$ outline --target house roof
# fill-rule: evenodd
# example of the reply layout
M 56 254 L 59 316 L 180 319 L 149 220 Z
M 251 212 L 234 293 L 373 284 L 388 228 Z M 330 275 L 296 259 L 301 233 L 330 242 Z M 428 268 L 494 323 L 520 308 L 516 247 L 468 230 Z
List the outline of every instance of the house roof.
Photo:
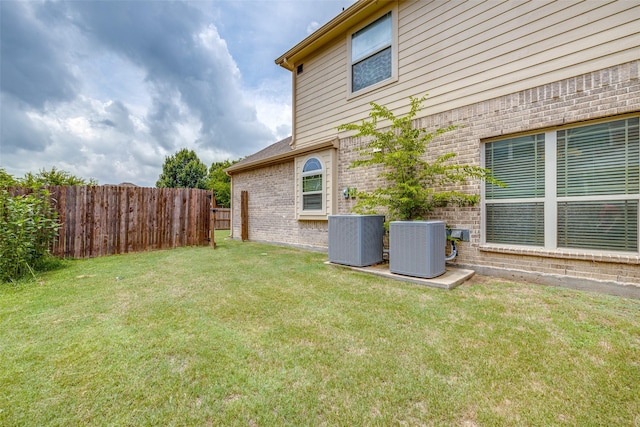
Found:
M 277 157 L 292 151 L 290 144 L 292 139 L 291 136 L 269 146 L 258 152 L 248 156 L 238 162 L 225 170 L 229 174 L 238 170 L 242 170 L 246 169 L 252 165 L 260 163 L 265 160 L 273 157 Z
M 304 57 L 320 48 L 324 45 L 337 37 L 343 36 L 346 32 L 367 17 L 392 2 L 398 0 L 359 0 L 341 13 L 281 56 L 275 60 L 276 64 L 288 70 L 292 71 Z
M 315 144 L 296 149 L 293 149 L 290 144 L 293 137 L 289 137 L 273 144 L 258 152 L 243 159 L 225 170 L 228 175 L 273 164 L 280 163 L 301 155 L 318 150 L 328 148 L 337 148 L 339 144 L 337 138 L 321 141 Z

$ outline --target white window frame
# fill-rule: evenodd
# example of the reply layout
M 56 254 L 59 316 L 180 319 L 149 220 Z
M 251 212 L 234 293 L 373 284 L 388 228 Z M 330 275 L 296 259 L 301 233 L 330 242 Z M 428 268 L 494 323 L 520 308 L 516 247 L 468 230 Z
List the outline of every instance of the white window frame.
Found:
M 539 248 L 551 252 L 604 254 L 614 256 L 619 256 L 623 255 L 636 256 L 640 255 L 640 229 L 638 232 L 638 252 L 610 251 L 603 249 L 569 248 L 558 248 L 557 244 L 558 216 L 558 204 L 564 202 L 572 202 L 583 201 L 587 202 L 627 200 L 638 201 L 638 223 L 640 228 L 640 194 L 598 195 L 576 196 L 557 196 L 557 135 L 558 131 L 574 128 L 584 127 L 596 124 L 636 118 L 636 114 L 622 117 L 615 117 L 583 123 L 564 126 L 544 131 L 532 132 L 528 134 L 544 134 L 545 146 L 545 197 L 515 199 L 487 199 L 484 185 L 482 186 L 481 195 L 482 203 L 481 244 L 489 248 L 494 246 L 520 248 Z M 487 204 L 511 204 L 520 202 L 542 202 L 544 206 L 544 247 L 534 246 L 513 245 L 501 243 L 486 242 Z M 515 138 L 523 135 L 513 135 L 507 138 L 497 138 L 484 142 L 489 143 L 501 140 Z M 484 146 L 481 152 L 481 165 L 486 166 L 485 151 Z
M 300 211 L 302 215 L 309 214 L 315 215 L 324 214 L 326 209 L 326 169 L 324 164 L 320 157 L 316 156 L 308 156 L 301 162 L 300 177 Z M 313 176 L 315 175 L 321 175 L 322 190 L 319 191 L 309 192 L 304 193 L 304 177 Z M 321 194 L 321 209 L 304 209 L 304 195 Z M 305 172 L 304 169 L 305 166 L 312 158 L 319 162 L 321 168 Z
M 347 37 L 346 43 L 347 47 L 347 84 L 348 88 L 347 99 L 353 98 L 375 90 L 392 83 L 398 81 L 398 14 L 397 7 L 394 6 L 376 15 L 361 25 L 349 31 Z M 387 14 L 391 14 L 392 35 L 391 46 L 391 76 L 388 78 L 353 92 L 353 67 L 355 63 L 363 61 L 361 59 L 357 61 L 352 61 L 352 38 L 354 34 L 363 29 Z M 387 45 L 370 54 L 369 57 L 389 47 Z

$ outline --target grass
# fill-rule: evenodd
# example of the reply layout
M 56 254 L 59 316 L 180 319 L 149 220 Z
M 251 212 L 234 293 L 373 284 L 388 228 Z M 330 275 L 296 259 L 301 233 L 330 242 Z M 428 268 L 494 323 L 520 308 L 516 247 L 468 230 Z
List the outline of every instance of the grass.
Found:
M 640 301 L 562 289 L 477 279 L 452 291 L 435 290 L 323 265 L 327 255 L 287 248 L 219 239 L 219 248 L 189 248 L 64 262 L 64 266 L 30 281 L 0 285 L 0 425 L 470 425 L 640 425 Z

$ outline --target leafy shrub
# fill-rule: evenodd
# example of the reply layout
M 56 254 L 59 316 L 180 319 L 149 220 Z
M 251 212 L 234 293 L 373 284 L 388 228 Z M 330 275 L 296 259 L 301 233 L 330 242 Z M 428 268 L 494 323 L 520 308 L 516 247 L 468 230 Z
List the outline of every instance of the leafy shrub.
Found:
M 26 173 L 23 178 L 18 178 L 17 181 L 21 187 L 36 188 L 46 186 L 81 186 L 85 185 L 94 186 L 98 185 L 98 181 L 91 177 L 88 181 L 83 178 L 74 175 L 66 171 L 58 169 L 54 166 L 50 170 L 42 169 L 38 172 L 34 174 L 30 172 Z
M 10 174 L 6 172 L 5 168 L 0 168 L 0 187 L 6 187 L 18 185 L 18 181 Z
M 461 206 L 471 206 L 477 204 L 480 199 L 479 195 L 448 189 L 462 186 L 470 179 L 485 180 L 500 186 L 505 185 L 493 177 L 490 170 L 477 166 L 453 163 L 456 153 L 451 152 L 441 155 L 430 163 L 424 157 L 429 142 L 439 135 L 457 129 L 458 125 L 439 128 L 431 132 L 414 126 L 414 120 L 427 96 L 420 98 L 410 97 L 410 110 L 408 114 L 399 118 L 388 108 L 372 102 L 369 122 L 364 120 L 359 124 L 352 123 L 340 125 L 337 130 L 358 132 L 353 136 L 370 138 L 369 142 L 360 149 L 361 158 L 352 162 L 350 167 L 381 167 L 382 171 L 378 176 L 384 179 L 384 185 L 369 192 L 357 192 L 358 201 L 353 210 L 357 213 L 381 213 L 378 208 L 384 208 L 391 220 L 413 220 L 426 219 L 434 208 L 448 205 Z M 382 130 L 378 129 L 378 120 L 389 121 L 390 125 Z
M 51 244 L 57 235 L 58 225 L 56 221 L 57 214 L 50 204 L 48 191 L 43 189 L 35 189 L 30 194 L 13 196 L 7 189 L 0 188 L 0 282 L 12 281 L 33 272 L 46 262 Z

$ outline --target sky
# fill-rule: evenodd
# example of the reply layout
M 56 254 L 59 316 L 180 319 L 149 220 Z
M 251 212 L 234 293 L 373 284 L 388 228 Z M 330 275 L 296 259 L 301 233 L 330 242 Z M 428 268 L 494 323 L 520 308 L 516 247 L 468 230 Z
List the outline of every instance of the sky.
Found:
M 55 167 L 85 179 L 94 178 L 101 184 L 133 183 L 142 186 L 155 186 L 165 159 L 183 148 L 193 150 L 208 167 L 212 162 L 240 159 L 291 135 L 291 73 L 275 64 L 274 60 L 355 2 L 351 0 L 205 0 L 196 1 L 136 0 L 78 1 L 0 0 L 0 166 L 15 177 Z

